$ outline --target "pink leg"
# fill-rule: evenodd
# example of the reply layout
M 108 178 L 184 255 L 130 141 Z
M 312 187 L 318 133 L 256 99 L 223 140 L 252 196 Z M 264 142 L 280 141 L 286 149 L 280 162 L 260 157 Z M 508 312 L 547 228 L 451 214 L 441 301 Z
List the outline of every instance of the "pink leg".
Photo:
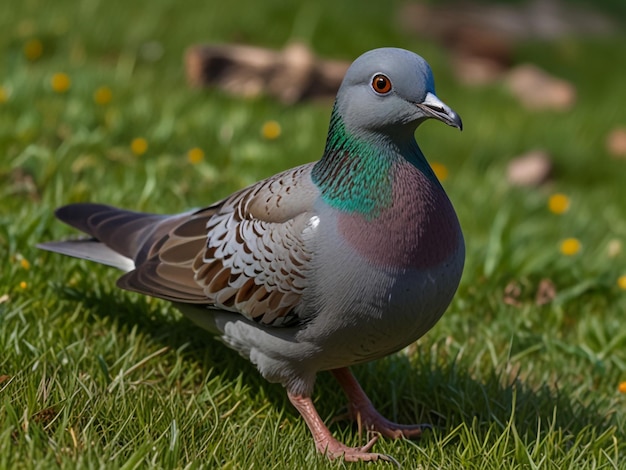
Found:
M 296 395 L 288 393 L 289 399 L 304 419 L 309 429 L 313 436 L 316 448 L 319 452 L 326 455 L 332 460 L 343 457 L 344 460 L 353 462 L 360 461 L 391 460 L 390 458 L 382 454 L 372 453 L 369 451 L 377 440 L 378 436 L 373 437 L 365 446 L 352 448 L 345 445 L 334 438 L 318 414 L 310 397 Z
M 343 389 L 349 400 L 349 413 L 352 419 L 356 420 L 360 426 L 364 426 L 368 431 L 375 431 L 388 438 L 415 438 L 421 436 L 423 429 L 431 427 L 427 424 L 409 425 L 402 425 L 389 421 L 376 410 L 356 379 L 348 368 L 330 370 Z

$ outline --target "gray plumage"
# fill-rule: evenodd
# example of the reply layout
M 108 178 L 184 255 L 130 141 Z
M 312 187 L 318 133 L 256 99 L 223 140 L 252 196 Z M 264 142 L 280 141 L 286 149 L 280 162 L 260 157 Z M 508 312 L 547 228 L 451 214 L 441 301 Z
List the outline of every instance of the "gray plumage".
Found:
M 377 413 L 346 367 L 393 353 L 419 338 L 439 320 L 458 286 L 464 262 L 464 241 L 453 208 L 413 138 L 414 129 L 427 118 L 434 118 L 461 129 L 460 117 L 436 97 L 431 69 L 423 58 L 402 49 L 385 48 L 368 52 L 356 60 L 346 74 L 335 103 L 325 152 L 320 162 L 304 165 L 268 178 L 206 208 L 173 216 L 136 213 L 98 204 L 74 204 L 57 209 L 57 218 L 91 236 L 90 240 L 41 243 L 40 248 L 99 262 L 127 271 L 116 281 L 119 287 L 173 302 L 182 312 L 200 326 L 220 336 L 224 342 L 254 363 L 266 380 L 282 383 L 312 432 L 318 450 L 333 458 L 342 456 L 347 460 L 374 460 L 385 457 L 370 451 L 375 438 L 362 448 L 349 448 L 334 439 L 317 414 L 310 398 L 317 372 L 331 370 L 348 395 L 352 411 L 367 428 L 389 437 L 417 437 L 423 427 L 392 424 Z

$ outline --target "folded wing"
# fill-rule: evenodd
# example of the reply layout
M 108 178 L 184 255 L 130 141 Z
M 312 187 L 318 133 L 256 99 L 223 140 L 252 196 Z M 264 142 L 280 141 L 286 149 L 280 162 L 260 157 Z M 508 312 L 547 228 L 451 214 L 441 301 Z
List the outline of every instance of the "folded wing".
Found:
M 133 212 L 95 204 L 75 204 L 60 208 L 56 214 L 61 220 L 93 236 L 100 244 L 92 240 L 95 254 L 109 250 L 121 257 L 109 262 L 85 249 L 86 240 L 46 243 L 43 248 L 122 267 L 124 258 L 134 261 L 134 267 L 118 280 L 119 287 L 176 302 L 197 304 L 240 313 L 248 318 L 265 324 L 277 326 L 290 324 L 298 320 L 297 306 L 308 284 L 311 255 L 311 241 L 314 235 L 317 219 L 312 207 L 319 194 L 310 177 L 311 165 L 305 165 L 280 174 L 238 192 L 226 199 L 204 209 L 179 215 L 166 216 Z M 81 244 L 81 250 L 68 248 L 72 243 Z

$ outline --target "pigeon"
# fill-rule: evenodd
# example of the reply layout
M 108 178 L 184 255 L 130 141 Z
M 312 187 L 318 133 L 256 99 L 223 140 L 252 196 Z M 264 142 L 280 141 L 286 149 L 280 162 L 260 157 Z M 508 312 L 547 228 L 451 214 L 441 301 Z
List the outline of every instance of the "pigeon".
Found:
M 183 314 L 253 363 L 268 382 L 283 384 L 289 399 L 309 427 L 317 450 L 329 458 L 350 461 L 389 460 L 388 456 L 371 451 L 379 436 L 390 438 L 418 438 L 427 424 L 401 425 L 384 418 L 375 408 L 348 367 L 387 356 L 411 344 L 432 328 L 450 304 L 462 276 L 466 246 L 455 210 L 415 140 L 415 131 L 424 120 L 435 119 L 462 131 L 462 121 L 458 114 L 436 96 L 431 67 L 421 56 L 400 48 L 379 48 L 364 53 L 351 64 L 338 91 L 332 110 L 324 153 L 319 161 L 299 166 L 267 178 L 205 208 L 176 215 L 161 215 L 135 212 L 95 203 L 69 204 L 56 210 L 57 218 L 90 236 L 86 238 L 39 244 L 42 249 L 110 265 L 125 271 L 117 281 L 118 287 L 172 302 Z M 311 397 L 317 372 L 330 371 L 347 395 L 349 415 L 373 436 L 363 447 L 350 447 L 335 438 L 317 412 Z

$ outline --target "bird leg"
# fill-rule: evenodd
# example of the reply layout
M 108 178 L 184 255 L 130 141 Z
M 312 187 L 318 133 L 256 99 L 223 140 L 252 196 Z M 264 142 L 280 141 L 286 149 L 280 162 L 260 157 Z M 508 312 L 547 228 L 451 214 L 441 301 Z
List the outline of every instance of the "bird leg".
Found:
M 288 392 L 289 399 L 304 419 L 313 437 L 317 451 L 324 454 L 332 460 L 343 457 L 344 460 L 352 462 L 363 461 L 390 460 L 389 456 L 370 452 L 371 449 L 378 439 L 378 435 L 374 436 L 368 443 L 361 447 L 349 447 L 335 439 L 317 412 L 311 398 L 307 396 L 297 395 Z
M 398 424 L 388 420 L 384 417 L 376 410 L 356 379 L 348 368 L 331 369 L 332 373 L 343 389 L 349 401 L 349 414 L 352 419 L 357 421 L 359 427 L 364 426 L 366 430 L 377 432 L 386 437 L 395 439 L 403 437 L 406 438 L 415 438 L 420 437 L 424 429 L 429 429 L 431 426 L 427 424 L 407 425 Z

